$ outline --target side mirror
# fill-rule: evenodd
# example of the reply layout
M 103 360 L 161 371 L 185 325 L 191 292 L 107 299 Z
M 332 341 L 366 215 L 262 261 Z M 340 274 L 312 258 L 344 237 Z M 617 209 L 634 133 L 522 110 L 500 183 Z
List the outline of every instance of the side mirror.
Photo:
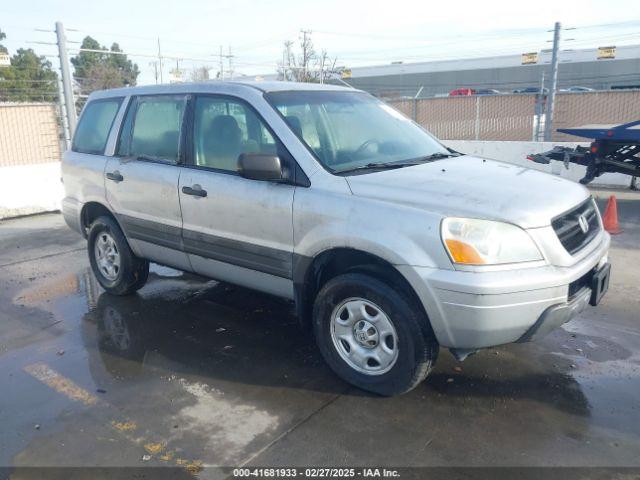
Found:
M 238 159 L 238 171 L 241 176 L 248 179 L 263 181 L 279 181 L 283 179 L 283 173 L 280 158 L 276 155 L 257 153 L 242 153 Z

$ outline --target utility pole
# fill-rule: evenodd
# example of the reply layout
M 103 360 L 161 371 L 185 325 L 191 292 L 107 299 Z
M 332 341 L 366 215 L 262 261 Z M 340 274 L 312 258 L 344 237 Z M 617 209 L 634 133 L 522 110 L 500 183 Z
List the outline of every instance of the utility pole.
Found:
M 286 49 L 283 49 L 282 58 L 282 79 L 283 81 L 287 81 L 286 68 Z
M 149 65 L 154 67 L 154 72 L 155 84 L 158 84 L 158 61 L 153 61 L 149 63 Z
M 69 150 L 71 146 L 71 139 L 67 117 L 66 113 L 66 109 L 64 95 L 64 90 L 61 78 L 59 76 L 57 80 L 60 113 L 61 121 L 64 137 L 64 150 Z
M 232 80 L 234 71 L 233 68 L 233 57 L 231 47 L 229 44 L 228 49 L 228 56 L 227 54 L 228 61 L 228 65 L 229 79 Z
M 66 44 L 66 37 L 64 27 L 62 23 L 58 21 L 55 25 L 61 72 L 65 109 L 70 139 L 73 134 L 77 123 L 77 117 L 73 92 L 73 88 L 70 69 L 69 59 Z
M 541 125 L 541 121 L 544 108 L 544 95 L 545 75 L 544 66 L 541 72 L 541 77 L 539 94 L 536 97 L 536 105 L 535 109 L 536 119 L 535 133 L 534 136 L 533 141 L 540 141 Z
M 159 71 L 160 79 L 160 83 L 163 83 L 163 67 L 161 49 L 160 43 L 160 39 L 158 36 L 157 40 L 158 54 Z
M 551 66 L 551 71 L 549 81 L 549 89 L 546 107 L 545 121 L 544 140 L 547 141 L 551 141 L 553 130 L 553 122 L 554 106 L 557 84 L 558 70 L 559 56 L 560 36 L 561 26 L 560 22 L 555 22 L 552 53 Z
M 302 76 L 302 81 L 307 83 L 308 79 L 307 74 L 309 60 L 311 55 L 310 40 L 308 36 L 312 32 L 309 30 L 300 30 L 303 36 L 302 45 L 302 59 L 303 63 L 302 68 L 303 71 Z
M 223 47 L 224 46 L 220 45 L 219 50 L 219 57 L 220 69 L 219 76 L 220 80 L 224 80 L 224 62 Z
M 222 45 L 219 46 L 219 52 L 217 55 L 219 58 L 219 71 L 218 76 L 220 80 L 225 80 L 225 70 L 224 63 L 226 58 L 228 64 L 227 74 L 231 80 L 234 72 L 232 58 L 233 60 L 234 56 L 231 51 L 231 47 L 228 45 L 228 54 L 224 55 L 224 50 Z M 217 56 L 214 53 L 213 56 Z

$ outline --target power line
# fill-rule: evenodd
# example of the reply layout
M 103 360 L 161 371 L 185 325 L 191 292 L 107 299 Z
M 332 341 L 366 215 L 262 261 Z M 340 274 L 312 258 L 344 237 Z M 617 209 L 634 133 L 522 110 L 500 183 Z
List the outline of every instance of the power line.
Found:
M 524 51 L 537 51 L 544 50 L 542 40 L 534 40 L 546 32 L 540 28 L 495 31 L 465 36 L 440 36 L 429 39 L 420 39 L 410 36 L 400 36 L 346 32 L 315 31 L 319 34 L 383 39 L 381 40 L 404 40 L 409 39 L 421 42 L 421 44 L 389 49 L 374 49 L 336 52 L 341 63 L 360 64 L 367 62 L 385 62 L 395 59 L 422 61 L 439 60 L 458 60 L 479 58 L 511 53 L 515 55 Z M 261 48 L 268 44 L 277 42 L 277 36 L 273 36 L 260 43 L 254 42 L 244 44 L 234 48 L 233 63 L 239 67 L 252 67 L 277 68 L 278 61 L 264 60 L 264 55 L 255 58 L 238 56 L 238 52 Z M 578 38 L 573 42 L 573 46 L 599 42 L 633 41 L 640 35 L 636 32 L 601 35 L 590 34 L 585 38 Z M 206 55 L 173 53 L 160 55 L 163 60 L 176 60 L 193 64 L 214 65 L 219 62 Z M 69 50 L 76 54 L 83 51 L 115 55 L 125 55 L 132 58 L 140 58 L 159 59 L 158 53 L 143 50 L 129 52 L 126 48 L 121 52 L 114 52 L 110 50 L 73 48 Z M 608 23 L 572 27 L 572 30 L 586 31 L 596 28 L 610 28 L 622 26 L 631 27 L 640 24 L 639 20 L 626 22 Z M 459 48 L 457 57 L 446 53 L 435 54 L 433 51 L 445 46 L 460 45 L 469 44 L 469 48 L 462 48 L 467 53 L 461 54 Z M 90 34 L 155 41 L 159 40 L 152 37 L 96 31 Z M 210 47 L 209 43 L 191 42 L 171 39 L 169 43 Z M 492 45 L 490 39 L 499 39 L 507 37 L 516 41 L 510 41 L 507 48 L 498 44 Z M 482 40 L 490 44 L 479 50 L 476 44 Z M 45 46 L 53 46 L 52 42 L 34 42 Z M 73 30 L 80 33 L 90 33 L 82 30 Z M 52 59 L 58 55 L 48 55 Z M 416 52 L 412 54 L 404 53 L 411 51 Z

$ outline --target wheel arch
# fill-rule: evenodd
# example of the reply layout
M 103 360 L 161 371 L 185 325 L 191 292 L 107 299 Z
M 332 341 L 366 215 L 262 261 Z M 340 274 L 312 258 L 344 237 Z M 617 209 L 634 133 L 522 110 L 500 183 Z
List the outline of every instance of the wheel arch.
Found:
M 336 276 L 346 273 L 362 273 L 367 274 L 394 287 L 405 294 L 414 306 L 423 312 L 427 321 L 425 328 L 431 329 L 428 313 L 411 284 L 397 268 L 390 262 L 376 255 L 361 250 L 344 247 L 326 249 L 313 257 L 298 256 L 294 260 L 293 278 L 294 282 L 294 294 L 298 321 L 302 324 L 310 322 L 314 299 L 324 284 Z
M 87 238 L 89 228 L 95 219 L 101 216 L 107 216 L 113 219 L 124 233 L 122 226 L 113 212 L 106 206 L 102 203 L 95 201 L 91 201 L 85 203 L 82 207 L 80 214 L 80 223 L 84 237 Z

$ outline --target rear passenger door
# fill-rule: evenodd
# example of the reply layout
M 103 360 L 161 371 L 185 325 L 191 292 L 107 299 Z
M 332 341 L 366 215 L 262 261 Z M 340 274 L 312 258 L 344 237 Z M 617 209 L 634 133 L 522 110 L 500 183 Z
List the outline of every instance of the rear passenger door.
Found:
M 278 154 L 284 164 L 294 159 L 284 158 L 288 154 L 253 108 L 243 101 L 232 97 L 203 95 L 195 97 L 188 160 L 180 177 L 180 194 L 183 218 L 183 234 L 184 244 L 194 271 L 207 276 L 290 298 L 293 296 L 292 268 L 293 246 L 292 210 L 295 187 L 291 185 L 252 180 L 241 177 L 237 170 L 237 160 L 241 153 Z
M 147 259 L 184 270 L 191 270 L 188 259 L 183 249 L 181 234 L 182 220 L 178 190 L 181 161 L 184 141 L 182 131 L 188 99 L 186 95 L 150 95 L 134 97 L 130 103 L 121 129 L 115 156 L 109 160 L 105 170 L 107 198 L 136 254 Z

